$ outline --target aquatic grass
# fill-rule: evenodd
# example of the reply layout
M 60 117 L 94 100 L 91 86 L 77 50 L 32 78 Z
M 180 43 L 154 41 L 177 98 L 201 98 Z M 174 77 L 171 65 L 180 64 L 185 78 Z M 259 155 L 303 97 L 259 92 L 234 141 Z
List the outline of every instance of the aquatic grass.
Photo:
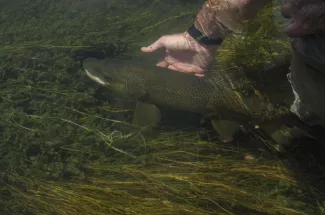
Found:
M 79 60 L 89 56 L 113 58 L 125 55 L 130 56 L 139 55 L 140 47 L 156 40 L 160 35 L 184 31 L 192 22 L 196 12 L 202 2 L 192 4 L 182 1 L 154 1 L 145 0 L 131 1 L 115 0 L 109 1 L 95 0 L 90 7 L 88 1 L 18 0 L 2 2 L 0 14 L 0 146 L 0 214 L 185 214 L 315 214 L 308 198 L 309 189 L 302 189 L 299 182 L 288 167 L 278 161 L 271 161 L 260 158 L 245 162 L 244 157 L 248 152 L 232 147 L 212 142 L 203 141 L 196 132 L 177 131 L 171 132 L 162 131 L 158 137 L 149 139 L 144 137 L 141 131 L 130 125 L 128 118 L 132 113 L 133 105 L 119 109 L 109 91 L 105 90 L 88 80 L 80 69 Z M 228 63 L 243 57 L 239 52 L 223 49 Z M 281 41 L 266 40 L 262 43 L 283 45 Z M 258 60 L 253 59 L 249 65 L 260 63 L 266 58 Z M 268 46 L 262 50 L 267 58 Z M 257 38 L 251 35 L 246 37 L 251 41 Z M 240 51 L 255 50 L 243 47 Z M 263 37 L 263 31 L 259 31 L 258 35 Z M 253 47 L 259 47 L 256 42 Z
M 41 180 L 36 177 L 26 177 L 8 172 L 1 173 L 6 177 L 5 188 L 17 201 L 22 203 L 25 210 L 36 214 L 55 212 L 57 214 L 100 214 L 104 213 L 117 214 L 250 214 L 305 214 L 301 209 L 308 206 L 301 201 L 303 194 L 293 176 L 283 165 L 277 161 L 260 160 L 256 161 L 243 161 L 244 152 L 219 144 L 201 141 L 191 134 L 184 132 L 176 132 L 172 135 L 164 134 L 159 138 L 146 143 L 150 152 L 139 157 L 136 163 L 132 160 L 122 158 L 126 156 L 122 154 L 110 158 L 108 163 L 92 162 L 85 165 L 86 173 L 83 179 L 76 177 L 69 180 L 47 181 Z M 287 193 L 291 193 L 290 197 L 286 195 Z
M 0 24 L 1 33 L 0 34 L 1 53 L 9 53 L 19 55 L 21 59 L 28 59 L 30 54 L 37 54 L 37 52 L 59 53 L 64 53 L 66 58 L 76 54 L 78 55 L 86 53 L 100 53 L 107 56 L 112 57 L 125 52 L 127 50 L 140 53 L 139 47 L 148 41 L 156 39 L 158 32 L 163 32 L 166 34 L 187 28 L 196 12 L 199 4 L 186 4 L 179 2 L 173 2 L 172 5 L 160 2 L 144 1 L 139 2 L 117 1 L 106 2 L 101 0 L 91 3 L 66 0 L 58 1 L 49 0 L 41 1 L 21 1 L 17 0 L 16 3 L 8 3 L 2 7 L 0 13 L 2 20 Z
M 220 49 L 218 49 L 217 58 L 218 63 L 215 67 L 220 68 L 224 68 L 237 66 L 238 67 L 244 66 L 244 67 L 257 70 L 265 67 L 265 65 L 276 65 L 276 58 L 281 56 L 286 57 L 288 61 L 291 54 L 291 51 L 289 41 L 281 31 L 284 22 L 283 18 L 279 15 L 279 6 L 281 5 L 281 1 L 274 1 L 273 4 L 270 4 L 261 10 L 258 14 L 256 18 L 243 22 L 243 33 L 239 35 L 232 35 L 226 38 Z
M 243 22 L 241 34 L 235 34 L 226 38 L 217 51 L 216 59 L 216 63 L 213 68 L 210 80 L 212 84 L 218 87 L 220 84 L 224 84 L 224 88 L 228 88 L 228 92 L 236 92 L 237 98 L 233 100 L 233 104 L 244 105 L 245 101 L 252 101 L 258 106 L 259 118 L 260 122 L 266 120 L 278 120 L 291 114 L 289 108 L 294 99 L 292 94 L 292 90 L 287 78 L 289 71 L 291 53 L 291 49 L 289 41 L 281 31 L 284 22 L 283 18 L 279 14 L 279 7 L 282 1 L 274 1 L 259 12 L 256 18 Z
M 0 182 L 3 186 L 2 194 L 6 194 L 10 201 L 6 198 L 0 203 L 5 211 L 23 211 L 33 214 L 55 213 L 60 214 L 174 214 L 236 214 L 245 211 L 256 214 L 304 214 L 300 208 L 308 206 L 301 200 L 303 193 L 294 177 L 286 167 L 277 161 L 271 161 L 260 159 L 249 161 L 244 161 L 245 151 L 221 144 L 202 141 L 197 133 L 178 130 L 171 132 L 163 132 L 155 139 L 146 139 L 139 133 L 114 136 L 118 130 L 106 130 L 104 137 L 118 137 L 117 139 L 107 138 L 117 148 L 121 148 L 134 156 L 115 150 L 109 147 L 105 150 L 104 157 L 99 151 L 102 144 L 87 140 L 75 144 L 78 139 L 64 143 L 64 136 L 60 137 L 62 143 L 56 143 L 57 139 L 53 136 L 46 138 L 44 143 L 40 142 L 36 149 L 34 144 L 24 146 L 24 154 L 19 153 L 20 149 L 11 149 L 11 153 L 5 157 L 6 161 L 2 160 L 1 165 L 10 164 L 2 174 Z M 93 118 L 118 124 L 129 125 L 126 122 L 104 118 L 96 114 L 91 114 L 84 110 L 79 110 L 61 106 L 60 108 L 69 112 L 69 117 L 73 113 L 83 117 L 87 116 L 87 120 L 65 120 L 59 124 L 66 129 L 70 123 L 72 131 L 84 136 L 94 129 L 90 123 Z M 20 113 L 16 110 L 13 114 L 33 121 L 33 125 L 49 123 L 56 125 L 55 121 L 62 121 L 62 118 L 34 116 Z M 33 142 L 38 135 L 46 135 L 48 128 L 40 127 L 37 132 L 33 127 L 28 129 Z M 23 155 L 17 162 L 24 162 L 28 164 L 22 173 L 13 156 L 13 152 Z M 44 160 L 52 150 L 61 159 Z M 11 122 L 8 126 L 21 127 L 11 119 L 7 117 L 7 122 Z M 101 141 L 104 136 L 96 135 L 92 140 Z M 68 172 L 69 178 L 64 177 Z M 54 108 L 53 104 L 47 104 Z

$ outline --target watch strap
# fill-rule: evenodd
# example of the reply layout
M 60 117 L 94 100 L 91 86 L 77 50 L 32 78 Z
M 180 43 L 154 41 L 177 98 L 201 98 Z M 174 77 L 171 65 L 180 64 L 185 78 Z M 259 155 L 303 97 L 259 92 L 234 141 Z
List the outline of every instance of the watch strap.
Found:
M 201 32 L 193 25 L 187 30 L 187 31 L 190 36 L 195 40 L 201 44 L 208 45 L 220 45 L 223 41 L 223 39 L 219 38 L 220 39 L 216 39 L 206 36 Z

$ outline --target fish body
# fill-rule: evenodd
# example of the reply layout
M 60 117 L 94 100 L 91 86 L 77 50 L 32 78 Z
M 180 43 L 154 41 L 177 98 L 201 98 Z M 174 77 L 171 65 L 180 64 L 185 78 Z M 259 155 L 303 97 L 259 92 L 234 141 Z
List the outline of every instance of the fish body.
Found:
M 160 115 L 159 106 L 164 106 L 169 108 L 198 113 L 203 115 L 211 119 L 212 125 L 219 135 L 219 139 L 225 142 L 231 142 L 235 133 L 239 130 L 240 124 L 268 115 L 264 113 L 272 112 L 272 108 L 260 101 L 258 96 L 244 97 L 240 95 L 237 91 L 233 89 L 231 81 L 226 78 L 227 74 L 218 76 L 214 80 L 202 78 L 189 74 L 177 72 L 167 69 L 154 66 L 147 66 L 134 61 L 115 61 L 101 60 L 90 58 L 83 61 L 83 69 L 90 78 L 121 96 L 126 96 L 138 100 L 133 117 L 133 124 L 139 126 L 156 125 L 160 120 Z
M 238 96 L 234 91 L 227 87 L 214 85 L 205 79 L 188 74 L 172 71 L 168 69 L 151 66 L 138 65 L 134 63 L 125 62 L 124 65 L 111 64 L 107 61 L 90 58 L 83 61 L 83 67 L 89 77 L 102 85 L 106 86 L 116 93 L 129 96 L 144 102 L 151 103 L 160 106 L 165 106 L 171 108 L 192 112 L 199 113 L 204 115 L 213 114 L 221 115 L 225 118 L 237 117 L 228 115 L 230 114 L 245 115 L 249 115 L 247 110 L 242 103 L 238 101 Z

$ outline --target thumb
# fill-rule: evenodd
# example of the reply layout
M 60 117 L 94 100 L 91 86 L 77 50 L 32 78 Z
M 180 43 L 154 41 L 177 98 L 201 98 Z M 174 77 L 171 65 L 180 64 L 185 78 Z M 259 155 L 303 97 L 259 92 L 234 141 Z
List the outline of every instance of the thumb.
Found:
M 293 8 L 292 7 L 292 3 L 287 3 L 283 5 L 282 5 L 280 9 L 281 13 L 284 18 L 288 18 L 288 19 L 292 17 L 292 12 Z
M 284 31 L 287 35 L 287 36 L 292 37 L 297 37 L 309 34 L 310 33 L 310 29 L 309 29 L 308 25 L 301 24 L 303 23 L 299 21 L 294 21 L 294 22 L 285 28 Z
M 143 52 L 153 52 L 163 47 L 165 47 L 164 40 L 164 36 L 160 38 L 156 41 L 147 47 L 142 47 L 141 50 Z

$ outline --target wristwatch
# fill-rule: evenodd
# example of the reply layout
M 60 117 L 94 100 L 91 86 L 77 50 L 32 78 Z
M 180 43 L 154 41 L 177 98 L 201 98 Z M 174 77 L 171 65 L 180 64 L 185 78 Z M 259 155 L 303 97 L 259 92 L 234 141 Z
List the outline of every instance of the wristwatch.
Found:
M 206 45 L 220 45 L 223 41 L 223 39 L 219 38 L 220 39 L 216 39 L 206 36 L 201 32 L 193 25 L 187 30 L 187 31 L 190 36 L 195 40 L 201 44 Z

